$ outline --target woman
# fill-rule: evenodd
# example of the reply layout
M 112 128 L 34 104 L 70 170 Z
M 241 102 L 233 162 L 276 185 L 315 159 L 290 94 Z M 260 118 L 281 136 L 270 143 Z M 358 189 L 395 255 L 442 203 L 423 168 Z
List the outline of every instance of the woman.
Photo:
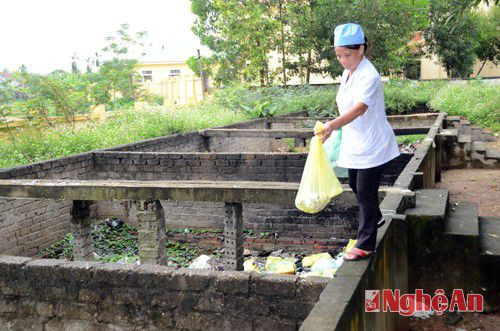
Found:
M 323 142 L 331 135 L 332 131 L 343 127 L 339 157 L 337 165 L 348 169 L 349 179 L 349 185 L 356 195 L 360 209 L 359 222 L 356 247 L 344 256 L 344 260 L 349 261 L 359 260 L 369 257 L 375 249 L 376 238 L 378 223 L 383 221 L 382 215 L 379 208 L 378 193 L 383 167 L 386 163 L 400 154 L 396 139 L 392 128 L 386 118 L 382 82 L 379 74 L 370 61 L 363 56 L 368 44 L 360 25 L 348 23 L 336 27 L 334 37 L 334 46 L 337 59 L 345 69 L 342 76 L 340 85 L 336 99 L 340 116 L 333 120 L 326 123 L 323 131 L 318 133 Z

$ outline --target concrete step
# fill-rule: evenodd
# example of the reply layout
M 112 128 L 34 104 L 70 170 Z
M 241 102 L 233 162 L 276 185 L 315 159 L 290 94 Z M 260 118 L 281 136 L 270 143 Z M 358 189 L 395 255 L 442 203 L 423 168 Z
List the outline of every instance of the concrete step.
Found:
M 480 258 L 482 281 L 481 287 L 486 290 L 485 299 L 490 305 L 497 306 L 500 304 L 500 280 L 498 275 L 500 274 L 500 217 L 479 217 L 479 225 L 480 237 L 479 242 Z
M 439 134 L 443 136 L 450 137 L 457 137 L 458 135 L 458 129 L 456 128 L 446 128 L 448 129 L 443 129 Z
M 480 242 L 481 254 L 487 256 L 500 258 L 500 217 L 480 217 L 479 220 Z
M 458 143 L 471 143 L 472 141 L 472 137 L 470 124 L 463 124 L 461 120 L 461 124 L 458 131 Z
M 486 148 L 485 152 L 486 158 L 493 159 L 500 159 L 500 150 L 496 149 L 488 148 Z
M 479 127 L 472 127 L 471 130 L 472 140 L 475 141 L 483 141 L 483 130 Z
M 476 152 L 479 153 L 485 153 L 486 149 L 484 142 L 480 141 L 473 141 L 472 143 L 471 150 Z
M 449 205 L 448 213 L 447 218 L 445 230 L 445 234 L 455 236 L 475 237 L 479 237 L 478 212 L 478 208 L 477 204 L 473 203 L 459 202 L 461 203 L 453 203 Z
M 445 189 L 424 189 L 416 191 L 416 195 L 415 208 L 406 209 L 405 214 L 414 219 L 424 219 L 428 220 L 431 219 L 435 220 L 440 219 L 444 219 L 446 215 L 446 211 L 448 202 L 448 198 L 449 192 Z

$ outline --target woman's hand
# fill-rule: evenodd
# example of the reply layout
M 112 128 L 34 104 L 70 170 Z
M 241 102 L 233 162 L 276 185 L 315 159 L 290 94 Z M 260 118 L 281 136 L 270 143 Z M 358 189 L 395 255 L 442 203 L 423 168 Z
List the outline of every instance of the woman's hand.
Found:
M 337 129 L 337 127 L 335 125 L 335 120 L 333 120 L 326 123 L 325 123 L 323 131 L 315 132 L 315 135 L 319 136 L 323 143 L 327 140 L 335 129 Z

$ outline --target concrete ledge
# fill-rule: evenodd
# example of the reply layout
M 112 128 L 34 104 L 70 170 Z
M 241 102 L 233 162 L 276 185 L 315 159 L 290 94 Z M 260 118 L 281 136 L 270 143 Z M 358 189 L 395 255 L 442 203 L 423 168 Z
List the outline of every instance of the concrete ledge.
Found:
M 406 223 L 402 220 L 391 219 L 389 215 L 388 222 L 380 228 L 377 237 L 376 252 L 371 259 L 354 262 L 344 262 L 320 296 L 320 300 L 316 304 L 311 312 L 301 326 L 300 330 L 359 330 L 366 329 L 387 330 L 394 329 L 399 330 L 407 328 L 407 322 L 396 314 L 378 313 L 365 313 L 364 308 L 365 290 L 399 289 L 404 293 L 407 287 L 406 236 Z M 395 210 L 398 206 L 392 206 Z
M 444 189 L 424 189 L 422 190 L 416 190 L 416 204 L 414 208 L 408 208 L 405 212 L 409 219 L 423 219 L 427 220 L 434 219 L 439 219 L 443 220 L 446 214 L 449 191 Z
M 126 329 L 172 329 L 181 325 L 183 329 L 238 329 L 244 325 L 244 329 L 275 329 L 280 326 L 296 329 L 312 308 L 329 280 L 321 278 L 300 279 L 296 276 L 259 275 L 240 272 L 223 272 L 182 268 L 178 269 L 161 266 L 142 265 L 136 266 L 109 263 L 87 262 L 74 262 L 58 260 L 21 258 L 0 255 L 0 322 L 19 327 L 30 324 L 30 328 L 42 328 L 49 320 L 55 329 L 66 329 L 70 321 L 77 321 L 81 329 L 104 329 L 114 325 Z
M 459 236 L 479 237 L 478 212 L 478 208 L 477 204 L 473 203 L 462 203 L 452 204 L 450 206 L 446 224 L 445 233 L 446 235 Z
M 287 138 L 301 138 L 306 139 L 311 138 L 315 135 L 311 129 L 307 130 L 289 130 L 291 129 L 281 130 L 243 129 L 209 129 L 200 131 L 200 135 L 207 137 L 215 137 L 232 138 L 236 137 L 243 138 L 272 138 L 276 139 Z M 403 128 L 393 128 L 395 135 L 426 134 L 430 129 L 430 127 L 407 127 Z
M 209 181 L 142 181 L 72 180 L 0 180 L 0 197 L 81 200 L 165 200 L 188 201 L 262 203 L 294 203 L 300 183 L 224 181 L 219 182 Z M 356 199 L 354 193 L 348 187 L 344 186 L 344 192 L 331 201 L 340 204 L 350 204 Z M 380 197 L 384 197 L 387 192 L 396 192 L 398 188 L 381 187 L 379 191 Z

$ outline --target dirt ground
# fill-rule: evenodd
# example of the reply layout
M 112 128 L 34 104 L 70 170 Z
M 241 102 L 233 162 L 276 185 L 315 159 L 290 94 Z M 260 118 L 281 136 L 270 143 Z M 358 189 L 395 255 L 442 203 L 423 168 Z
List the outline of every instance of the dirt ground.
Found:
M 478 169 L 457 169 L 442 172 L 442 182 L 436 184 L 437 188 L 445 188 L 449 190 L 450 194 L 450 202 L 472 202 L 478 204 L 479 216 L 500 216 L 499 206 L 500 196 L 500 170 Z M 500 316 L 498 312 L 489 314 L 469 313 L 457 315 L 444 314 L 440 316 L 435 315 L 425 320 L 412 318 L 410 321 L 410 330 L 446 331 L 451 330 L 457 331 L 466 330 L 500 330 Z
M 442 172 L 442 182 L 437 183 L 436 187 L 449 189 L 450 195 L 450 202 L 470 202 L 478 204 L 479 216 L 500 216 L 499 202 L 500 200 L 500 170 L 480 169 L 456 169 Z

